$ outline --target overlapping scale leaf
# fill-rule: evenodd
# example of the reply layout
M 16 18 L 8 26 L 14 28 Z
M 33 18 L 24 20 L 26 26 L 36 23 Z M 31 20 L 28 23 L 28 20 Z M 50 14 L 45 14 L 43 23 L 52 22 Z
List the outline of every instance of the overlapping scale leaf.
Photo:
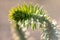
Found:
M 49 38 L 55 36 L 54 34 L 56 29 L 55 29 L 57 25 L 55 21 L 53 22 L 50 16 L 48 16 L 42 8 L 38 6 L 34 6 L 31 4 L 27 6 L 27 4 L 23 4 L 22 6 L 18 6 L 11 9 L 9 15 L 9 19 L 12 21 L 13 20 L 17 22 L 17 23 L 22 24 L 26 26 L 28 29 L 29 25 L 34 31 L 37 27 L 36 25 L 37 21 L 38 18 L 39 22 L 38 20 L 39 24 L 40 22 L 39 27 L 40 28 L 42 29 L 44 33 L 43 40 L 51 40 L 49 39 L 53 40 L 53 38 Z M 47 37 L 48 34 L 49 37 Z M 22 25 L 19 26 L 21 27 Z M 20 22 L 21 23 L 19 23 L 19 22 Z M 52 35 L 52 36 L 51 37 L 51 35 Z

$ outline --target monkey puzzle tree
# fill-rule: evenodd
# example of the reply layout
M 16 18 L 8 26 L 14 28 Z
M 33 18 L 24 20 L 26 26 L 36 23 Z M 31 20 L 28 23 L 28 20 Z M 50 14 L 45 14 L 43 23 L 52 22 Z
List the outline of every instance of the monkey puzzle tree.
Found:
M 24 28 L 29 29 L 27 28 L 31 27 L 33 31 L 38 27 L 39 29 L 43 31 L 42 36 L 41 34 L 41 39 L 44 40 L 55 40 L 54 38 L 57 38 L 56 34 L 56 29 L 57 31 L 56 27 L 57 27 L 56 21 L 52 20 L 53 19 L 49 16 L 47 14 L 42 8 L 38 6 L 39 5 L 34 6 L 30 4 L 31 5 L 22 4 L 24 5 L 20 6 L 18 4 L 18 6 L 11 9 L 9 15 L 9 19 L 11 23 L 12 21 L 13 26 L 11 27 L 14 33 L 13 35 L 15 35 L 14 38 L 15 36 L 17 37 L 13 39 L 18 40 L 27 40 L 26 36 L 25 38 L 25 32 L 27 31 L 22 29 Z M 57 40 L 59 39 L 56 39 Z

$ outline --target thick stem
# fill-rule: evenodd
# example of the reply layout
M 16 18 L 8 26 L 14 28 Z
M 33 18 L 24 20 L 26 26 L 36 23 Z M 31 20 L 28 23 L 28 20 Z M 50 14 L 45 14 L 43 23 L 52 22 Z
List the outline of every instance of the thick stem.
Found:
M 18 40 L 26 40 L 24 32 L 23 33 L 22 28 L 19 27 L 18 23 L 13 23 L 14 25 L 13 26 L 15 27 L 12 27 L 12 31 L 14 29 L 13 35 L 16 34 L 16 37 L 13 39 Z M 19 37 L 18 38 L 18 39 L 15 38 Z M 19 30 L 19 28 L 20 28 L 20 29 Z
M 22 30 L 22 28 L 19 29 L 19 25 L 17 24 L 16 23 L 16 28 L 17 32 L 20 37 L 21 40 L 26 40 L 24 33 Z

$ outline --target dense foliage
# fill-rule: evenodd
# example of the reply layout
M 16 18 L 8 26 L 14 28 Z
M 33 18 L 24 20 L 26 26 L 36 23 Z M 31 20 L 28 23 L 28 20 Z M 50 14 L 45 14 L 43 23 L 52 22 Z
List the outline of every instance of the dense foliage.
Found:
M 42 40 L 53 40 L 54 36 L 55 38 L 55 33 L 56 31 L 55 30 L 57 25 L 55 20 L 54 22 L 50 17 L 51 16 L 48 16 L 46 12 L 45 11 L 45 10 L 41 9 L 43 8 L 38 6 L 38 5 L 35 6 L 31 4 L 27 6 L 25 3 L 24 5 L 20 6 L 19 5 L 16 7 L 15 7 L 10 10 L 9 18 L 12 22 L 12 20 L 18 23 L 20 26 L 20 28 L 23 23 L 23 27 L 27 27 L 28 29 L 29 26 L 34 30 L 38 27 L 38 28 L 44 32 L 43 35 Z M 43 37 L 44 37 L 44 38 L 43 39 Z M 38 26 L 37 26 L 37 25 L 38 25 Z

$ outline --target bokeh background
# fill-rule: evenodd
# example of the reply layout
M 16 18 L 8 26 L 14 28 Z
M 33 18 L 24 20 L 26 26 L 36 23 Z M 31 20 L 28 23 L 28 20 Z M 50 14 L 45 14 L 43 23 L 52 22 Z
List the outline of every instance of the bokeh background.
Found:
M 19 4 L 19 5 L 22 5 L 24 2 L 28 4 L 32 3 L 32 4 L 36 5 L 37 3 L 38 5 L 43 6 L 44 9 L 47 10 L 48 13 L 50 17 L 50 16 L 57 21 L 58 25 L 60 25 L 60 0 L 0 0 L 0 40 L 13 40 L 13 38 L 12 38 L 11 29 L 10 29 L 10 24 L 8 20 L 8 14 L 9 14 L 9 11 L 13 7 L 17 6 Z M 40 31 L 36 30 L 34 32 L 30 30 L 31 31 L 31 37 L 29 38 L 29 40 L 40 40 L 40 35 L 41 34 Z M 60 37 L 59 38 L 60 38 Z M 60 40 L 60 39 L 59 40 Z

